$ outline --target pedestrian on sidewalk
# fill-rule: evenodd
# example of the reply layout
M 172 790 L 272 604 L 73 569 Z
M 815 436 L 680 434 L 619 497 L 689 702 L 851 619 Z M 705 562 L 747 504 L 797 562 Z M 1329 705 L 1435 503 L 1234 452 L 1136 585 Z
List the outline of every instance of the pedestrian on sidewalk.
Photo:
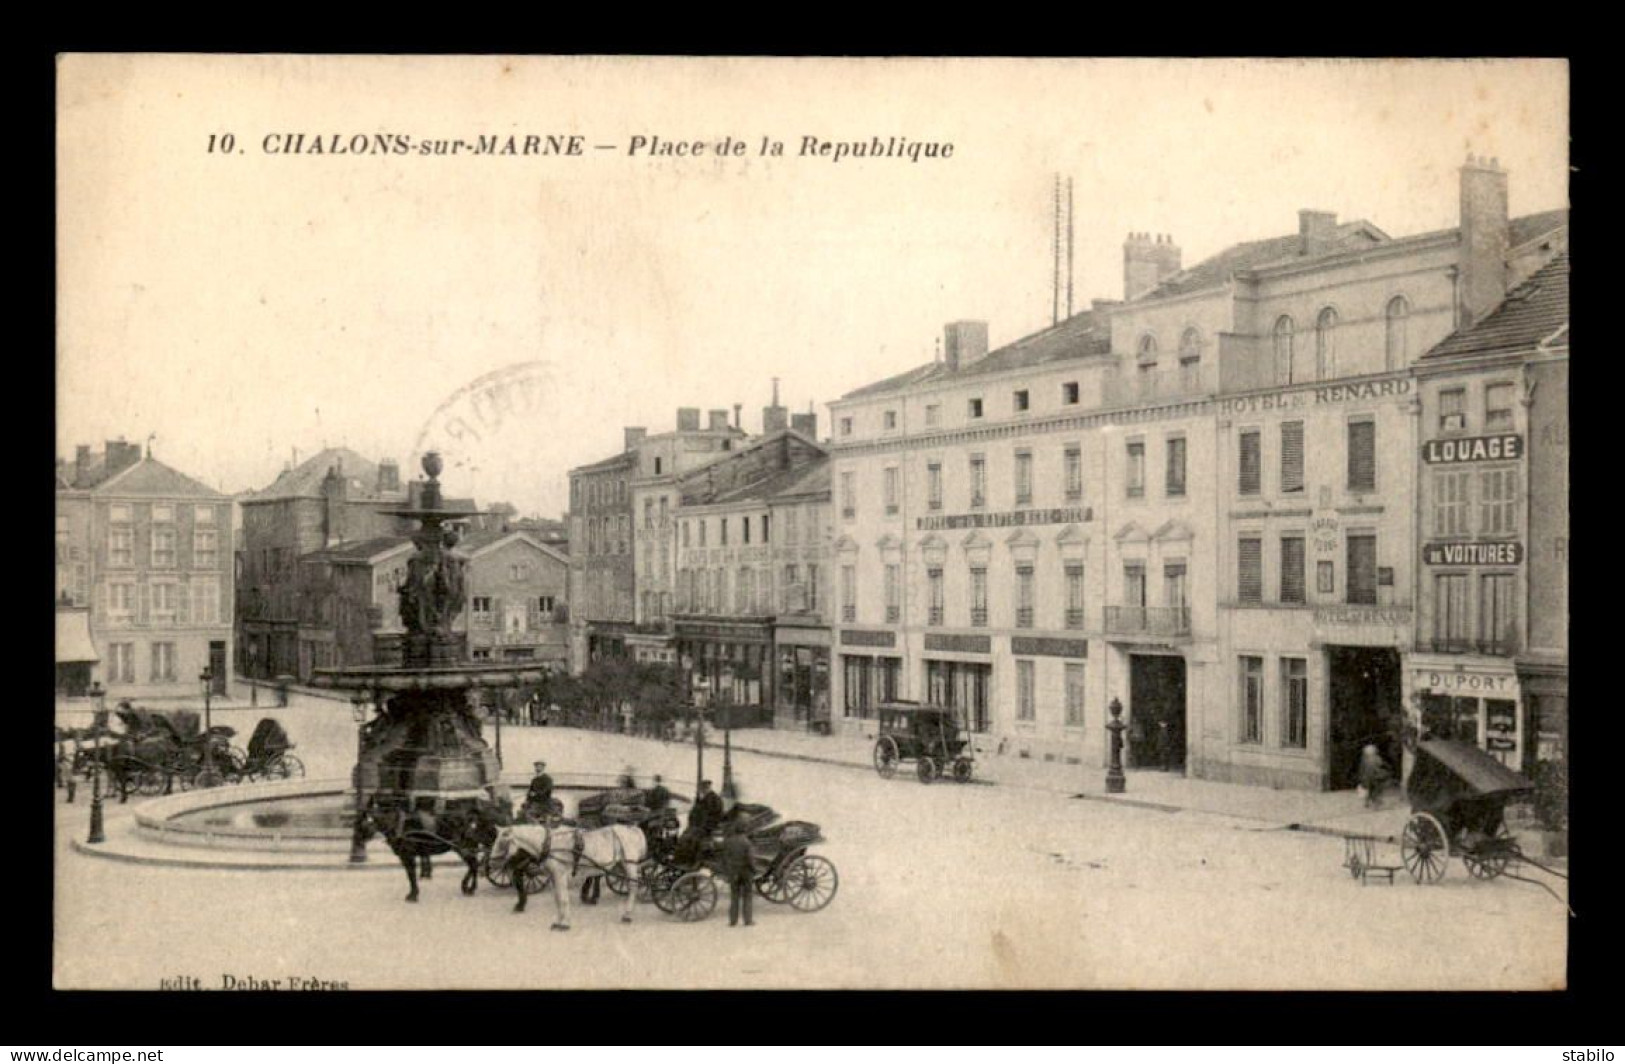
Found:
M 1375 809 L 1381 808 L 1381 797 L 1391 776 L 1391 772 L 1374 744 L 1368 744 L 1363 747 L 1358 772 L 1358 781 L 1365 791 L 1365 807 Z
M 752 909 L 754 880 L 749 839 L 740 820 L 729 824 L 721 855 L 721 871 L 729 886 L 730 894 L 730 909 L 729 926 L 738 926 L 742 907 L 745 926 L 753 926 Z

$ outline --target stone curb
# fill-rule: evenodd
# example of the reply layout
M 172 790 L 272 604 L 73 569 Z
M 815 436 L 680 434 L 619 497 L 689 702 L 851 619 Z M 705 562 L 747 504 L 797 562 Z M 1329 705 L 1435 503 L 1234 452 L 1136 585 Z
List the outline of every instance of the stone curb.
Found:
M 108 849 L 106 843 L 93 846 L 75 838 L 70 845 L 74 851 L 88 856 L 146 866 L 182 868 L 197 870 L 250 872 L 357 872 L 398 870 L 398 862 L 369 859 L 363 863 L 316 863 L 276 862 L 232 863 L 215 860 L 188 860 L 177 857 L 159 856 Z

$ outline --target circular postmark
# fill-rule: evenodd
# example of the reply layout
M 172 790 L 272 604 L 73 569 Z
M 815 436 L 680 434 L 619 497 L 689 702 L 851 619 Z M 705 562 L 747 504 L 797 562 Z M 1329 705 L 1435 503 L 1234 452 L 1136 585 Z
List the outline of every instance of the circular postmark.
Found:
M 461 496 L 480 494 L 532 506 L 548 500 L 534 496 L 539 485 L 521 483 L 514 478 L 535 467 L 537 456 L 529 452 L 544 442 L 549 422 L 554 418 L 558 389 L 555 368 L 546 361 L 523 361 L 483 375 L 452 393 L 436 408 L 417 435 L 413 448 L 413 463 L 432 450 L 442 455 L 447 473 L 447 494 Z M 520 499 L 506 498 L 526 489 L 529 493 Z

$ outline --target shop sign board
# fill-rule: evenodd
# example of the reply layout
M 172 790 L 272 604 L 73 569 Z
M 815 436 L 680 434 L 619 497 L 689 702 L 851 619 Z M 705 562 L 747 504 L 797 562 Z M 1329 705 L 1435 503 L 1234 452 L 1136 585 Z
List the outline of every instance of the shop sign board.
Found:
M 1523 438 L 1513 433 L 1489 436 L 1431 439 L 1422 444 L 1422 456 L 1425 463 L 1432 464 L 1446 464 L 1512 460 L 1520 459 L 1523 454 Z
M 1424 544 L 1423 559 L 1426 564 L 1433 566 L 1518 565 L 1524 561 L 1524 548 L 1522 542 L 1449 542 Z

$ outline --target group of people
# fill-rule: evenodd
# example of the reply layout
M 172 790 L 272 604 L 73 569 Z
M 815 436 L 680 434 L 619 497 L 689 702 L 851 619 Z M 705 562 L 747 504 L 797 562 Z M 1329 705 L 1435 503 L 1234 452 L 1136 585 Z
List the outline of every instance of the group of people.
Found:
M 745 926 L 753 925 L 752 908 L 755 873 L 752 863 L 749 838 L 741 822 L 733 821 L 728 824 L 719 857 L 719 872 L 728 884 L 730 892 L 730 926 L 737 926 L 742 914 Z M 698 795 L 693 805 L 679 846 L 696 849 L 724 827 L 725 811 L 723 801 L 710 779 L 700 780 Z M 553 797 L 554 783 L 545 761 L 536 761 L 520 817 L 544 823 L 562 814 L 562 805 Z M 660 774 L 655 774 L 652 787 L 642 792 L 643 804 L 650 814 L 660 813 L 670 807 L 671 795 Z M 596 905 L 601 895 L 601 877 L 591 876 L 582 883 L 580 897 L 583 904 Z M 621 790 L 637 790 L 634 770 L 628 765 L 616 783 Z

